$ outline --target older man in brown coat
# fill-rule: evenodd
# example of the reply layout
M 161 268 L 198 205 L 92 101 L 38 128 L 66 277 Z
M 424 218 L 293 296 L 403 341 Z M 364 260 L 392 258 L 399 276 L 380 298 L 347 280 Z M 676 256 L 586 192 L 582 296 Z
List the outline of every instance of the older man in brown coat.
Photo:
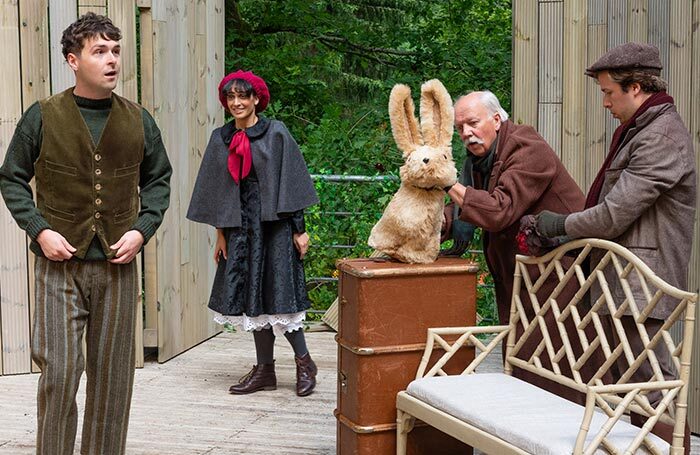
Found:
M 483 246 L 488 266 L 494 281 L 500 323 L 508 323 L 515 266 L 515 255 L 519 252 L 516 238 L 522 216 L 548 210 L 561 213 L 570 213 L 583 209 L 584 195 L 553 150 L 532 127 L 512 123 L 492 92 L 473 92 L 458 99 L 455 104 L 455 126 L 468 151 L 467 162 L 460 182 L 448 189 L 448 194 L 459 208 L 459 220 L 483 228 Z M 535 377 L 524 371 L 518 370 L 513 375 L 568 399 L 581 403 L 584 397 L 563 386 Z M 553 274 L 538 294 L 549 295 L 559 281 Z M 452 231 L 451 216 L 446 216 L 443 238 L 449 238 Z M 572 281 L 561 297 L 572 296 L 578 288 Z M 525 346 L 518 357 L 527 358 L 537 346 Z M 553 320 L 547 323 L 551 335 L 557 337 L 556 325 Z M 523 291 L 522 302 L 529 302 L 528 294 Z M 534 309 L 527 306 L 528 317 L 532 317 Z M 593 371 L 582 371 L 583 376 L 592 375 Z M 567 366 L 562 364 L 562 371 L 566 374 Z M 451 214 L 452 209 L 448 207 L 445 214 Z M 533 268 L 532 273 L 537 277 L 537 270 Z
M 603 93 L 603 104 L 621 124 L 614 133 L 609 153 L 590 189 L 584 211 L 567 215 L 544 212 L 538 216 L 537 231 L 548 238 L 566 234 L 572 238 L 591 237 L 610 239 L 626 247 L 640 258 L 661 278 L 679 288 L 686 289 L 696 203 L 696 170 L 692 139 L 666 90 L 666 83 L 659 76 L 662 68 L 657 47 L 647 44 L 627 43 L 612 49 L 586 70 L 586 74 L 596 79 Z M 644 324 L 651 338 L 675 308 L 676 300 L 661 300 Z M 639 351 L 639 333 L 629 309 L 622 321 L 633 349 Z M 656 353 L 665 377 L 672 378 L 677 375 L 666 348 L 660 348 Z M 641 312 L 647 299 L 641 283 L 631 281 L 632 292 Z M 609 286 L 615 301 L 622 302 L 626 298 L 619 280 L 609 278 Z M 647 363 L 640 368 L 629 381 L 644 382 L 653 375 L 652 367 Z M 654 432 L 670 441 L 672 429 L 669 425 L 658 424 Z M 619 369 L 627 370 L 626 360 L 620 358 Z M 633 415 L 633 423 L 640 424 L 644 421 Z M 662 398 L 650 396 L 654 406 Z

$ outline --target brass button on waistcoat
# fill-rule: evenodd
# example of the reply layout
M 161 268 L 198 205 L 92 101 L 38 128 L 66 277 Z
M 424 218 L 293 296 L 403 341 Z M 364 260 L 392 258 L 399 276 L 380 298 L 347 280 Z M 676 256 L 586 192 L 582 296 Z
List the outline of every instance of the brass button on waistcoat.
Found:
M 95 184 L 94 188 L 96 189 L 94 190 L 100 191 L 102 189 L 102 185 L 98 183 L 96 184 Z
M 101 214 L 100 212 L 96 212 L 94 216 L 97 219 L 101 218 Z
M 96 226 L 94 225 L 91 226 L 91 231 L 95 232 L 96 230 Z
M 101 169 L 99 169 L 99 168 L 95 170 L 95 174 L 99 176 L 99 174 L 100 176 L 102 172 Z
M 102 157 L 101 156 L 100 154 L 96 154 L 95 153 L 94 158 L 96 161 L 100 161 Z
M 96 198 L 98 199 L 95 199 L 95 203 L 96 205 L 100 205 L 102 204 L 102 200 L 100 198 Z

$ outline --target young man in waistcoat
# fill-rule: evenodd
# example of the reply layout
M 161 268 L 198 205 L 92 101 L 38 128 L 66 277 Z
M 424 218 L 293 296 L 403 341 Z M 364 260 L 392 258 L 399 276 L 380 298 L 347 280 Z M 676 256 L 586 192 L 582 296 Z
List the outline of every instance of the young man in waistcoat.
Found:
M 41 369 L 37 401 L 38 409 L 37 454 L 73 454 L 77 427 L 76 393 L 83 370 L 87 373 L 86 399 L 80 453 L 85 454 L 124 454 L 135 363 L 134 337 L 137 314 L 137 278 L 135 257 L 160 224 L 169 202 L 171 168 L 158 127 L 144 108 L 113 93 L 120 71 L 121 31 L 106 17 L 88 13 L 64 30 L 61 43 L 66 61 L 75 74 L 75 87 L 31 105 L 19 122 L 0 171 L 0 188 L 7 207 L 18 224 L 32 240 L 30 248 L 36 255 L 36 305 L 31 356 Z M 86 331 L 87 359 L 83 357 L 81 341 Z M 36 206 L 29 182 L 36 179 Z

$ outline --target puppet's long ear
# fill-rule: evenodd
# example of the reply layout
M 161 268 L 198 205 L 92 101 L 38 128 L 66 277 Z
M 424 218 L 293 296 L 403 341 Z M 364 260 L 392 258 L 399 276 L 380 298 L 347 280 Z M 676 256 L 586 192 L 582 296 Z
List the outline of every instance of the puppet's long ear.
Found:
M 404 156 L 413 152 L 418 146 L 423 145 L 423 140 L 418 127 L 418 122 L 415 116 L 415 109 L 413 101 L 411 97 L 411 91 L 408 86 L 401 84 L 397 84 L 392 89 L 389 100 L 389 113 L 393 135 L 399 149 L 403 152 Z
M 422 85 L 420 106 L 421 128 L 423 136 L 427 145 L 434 146 L 450 146 L 452 139 L 454 128 L 454 114 L 451 97 L 441 82 L 437 79 L 433 79 L 426 82 Z

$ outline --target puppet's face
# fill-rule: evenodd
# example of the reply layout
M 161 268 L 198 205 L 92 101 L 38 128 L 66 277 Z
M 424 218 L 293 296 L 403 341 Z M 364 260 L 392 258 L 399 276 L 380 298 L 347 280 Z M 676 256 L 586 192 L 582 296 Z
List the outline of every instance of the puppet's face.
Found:
M 405 163 L 400 169 L 401 182 L 426 189 L 437 187 L 440 188 L 454 184 L 457 179 L 455 166 L 452 158 L 451 147 L 442 147 L 420 146 L 406 157 Z
M 249 95 L 232 89 L 227 95 L 227 104 L 229 111 L 236 121 L 237 124 L 241 123 L 244 124 L 248 123 L 248 120 L 253 120 L 255 117 L 255 108 L 259 101 L 257 97 L 253 94 Z

